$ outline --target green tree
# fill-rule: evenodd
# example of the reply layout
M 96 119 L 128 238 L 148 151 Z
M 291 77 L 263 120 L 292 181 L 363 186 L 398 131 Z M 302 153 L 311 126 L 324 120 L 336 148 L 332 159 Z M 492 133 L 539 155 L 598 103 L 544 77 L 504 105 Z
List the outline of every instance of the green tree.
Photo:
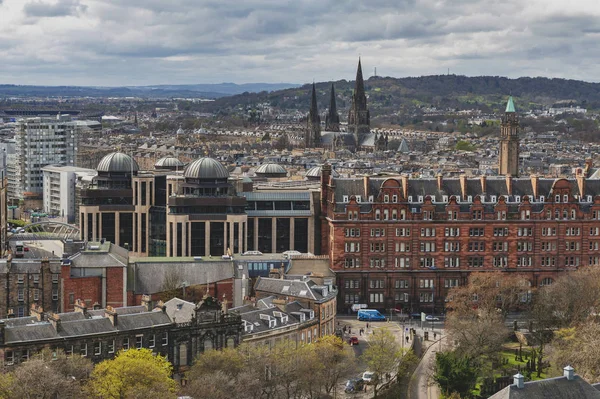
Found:
M 375 397 L 377 396 L 379 387 L 383 381 L 383 376 L 394 371 L 402 353 L 400 346 L 395 337 L 388 329 L 383 328 L 375 330 L 373 334 L 369 336 L 368 345 L 362 355 L 362 359 L 365 363 L 370 371 L 376 374 L 375 382 L 373 384 Z
M 473 151 L 475 150 L 475 146 L 469 142 L 467 141 L 458 141 L 455 148 L 457 149 L 455 150 L 466 151 Z
M 329 335 L 321 338 L 313 345 L 317 360 L 320 364 L 322 370 L 320 374 L 322 378 L 322 384 L 325 392 L 329 394 L 337 384 L 342 377 L 351 373 L 356 370 L 356 361 L 354 353 L 350 347 L 344 343 L 342 339 L 333 335 Z
M 473 360 L 459 354 L 455 351 L 449 351 L 447 352 L 440 352 L 436 353 L 433 379 L 445 396 L 457 393 L 463 398 L 468 398 L 472 397 L 472 390 L 475 388 L 479 372 Z
M 120 351 L 114 359 L 101 362 L 94 369 L 87 385 L 88 391 L 91 397 L 106 399 L 134 399 L 148 397 L 175 398 L 176 382 L 171 378 L 172 366 L 165 358 L 159 355 L 155 356 L 151 350 L 145 349 L 131 349 L 127 351 Z

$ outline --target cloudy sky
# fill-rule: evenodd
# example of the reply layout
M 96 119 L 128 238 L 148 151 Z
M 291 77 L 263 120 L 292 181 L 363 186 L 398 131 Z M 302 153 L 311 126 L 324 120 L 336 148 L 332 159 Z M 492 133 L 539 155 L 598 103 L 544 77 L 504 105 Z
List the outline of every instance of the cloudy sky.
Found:
M 451 73 L 468 75 L 541 76 L 600 81 L 600 0 L 224 0 L 0 0 L 0 83 L 59 85 L 138 85 L 237 82 L 287 82 L 298 83 L 354 78 L 357 57 L 362 56 L 365 75 L 370 76 L 376 66 L 379 75 L 400 77 Z

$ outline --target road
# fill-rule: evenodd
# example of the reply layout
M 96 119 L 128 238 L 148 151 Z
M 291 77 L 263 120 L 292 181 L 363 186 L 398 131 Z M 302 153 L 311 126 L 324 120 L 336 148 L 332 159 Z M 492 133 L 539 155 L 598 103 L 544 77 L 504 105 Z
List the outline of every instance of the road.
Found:
M 409 399 L 436 399 L 440 397 L 440 393 L 439 388 L 435 385 L 431 384 L 432 365 L 435 360 L 435 355 L 440 349 L 441 351 L 445 336 L 440 337 L 438 334 L 438 340 L 431 343 L 427 348 L 419 364 L 415 370 L 409 384 Z
M 26 252 L 25 251 L 23 259 L 31 259 L 54 258 L 58 258 L 62 257 L 63 249 L 61 241 L 45 240 L 41 240 L 39 241 L 23 241 L 24 245 L 30 250 Z M 10 244 L 13 253 L 15 253 L 15 241 L 11 241 Z

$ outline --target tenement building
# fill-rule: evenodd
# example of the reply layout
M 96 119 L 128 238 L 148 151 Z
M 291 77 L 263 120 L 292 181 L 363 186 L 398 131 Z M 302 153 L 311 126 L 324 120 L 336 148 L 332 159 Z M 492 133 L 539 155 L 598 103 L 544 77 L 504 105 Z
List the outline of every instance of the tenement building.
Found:
M 365 304 L 372 308 L 387 310 L 395 308 L 405 311 L 441 311 L 444 307 L 449 289 L 466 283 L 470 272 L 477 271 L 500 271 L 525 275 L 533 287 L 551 284 L 559 273 L 585 266 L 600 266 L 600 180 L 590 178 L 589 163 L 584 170 L 578 169 L 574 179 L 552 179 L 533 176 L 525 178 L 506 177 L 454 178 L 414 179 L 407 176 L 379 176 L 355 178 L 333 178 L 328 164 L 322 168 L 321 191 L 323 251 L 329 254 L 340 292 L 337 311 L 347 312 L 353 304 Z

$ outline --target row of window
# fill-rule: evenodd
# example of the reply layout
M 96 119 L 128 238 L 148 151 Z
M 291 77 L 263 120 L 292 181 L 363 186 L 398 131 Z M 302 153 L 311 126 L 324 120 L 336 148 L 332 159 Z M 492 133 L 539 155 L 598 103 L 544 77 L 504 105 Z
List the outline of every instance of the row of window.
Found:
M 25 274 L 17 274 L 17 283 L 20 284 L 24 284 L 27 275 Z M 34 284 L 38 284 L 40 281 L 40 274 L 36 273 L 35 274 L 31 274 L 30 277 L 32 280 Z M 54 284 L 58 284 L 60 275 L 56 273 L 52 273 L 52 283 Z
M 561 195 L 558 194 L 554 196 L 554 203 L 570 203 L 570 197 L 567 193 L 562 195 L 562 202 L 561 199 Z M 395 194 L 391 196 L 388 194 L 383 194 L 383 203 L 390 203 L 390 198 L 391 198 L 391 203 L 398 203 L 399 196 Z M 585 196 L 587 197 L 574 196 L 575 199 L 585 200 L 587 202 L 592 202 L 593 199 L 591 195 Z M 441 203 L 448 203 L 452 196 L 447 195 L 443 195 Z M 514 203 L 520 203 L 523 198 L 519 195 L 514 195 Z M 491 194 L 489 202 L 496 203 L 499 197 Z M 417 203 L 424 203 L 425 196 L 417 196 Z M 349 202 L 350 196 L 345 194 L 342 198 L 344 203 Z M 474 196 L 468 195 L 466 202 L 472 204 Z M 538 201 L 544 203 L 546 200 L 546 196 L 538 196 Z M 368 198 L 368 203 L 374 203 L 375 198 L 372 194 Z M 356 195 L 355 198 L 358 203 L 362 202 L 362 195 Z M 528 197 L 530 202 L 535 202 L 536 197 L 529 195 Z M 406 202 L 413 203 L 414 196 L 409 196 Z M 457 202 L 461 203 L 461 196 L 454 196 Z M 430 197 L 432 202 L 436 202 L 436 197 L 432 195 Z M 486 195 L 480 197 L 481 202 L 485 202 Z M 549 201 L 552 197 L 548 197 Z

